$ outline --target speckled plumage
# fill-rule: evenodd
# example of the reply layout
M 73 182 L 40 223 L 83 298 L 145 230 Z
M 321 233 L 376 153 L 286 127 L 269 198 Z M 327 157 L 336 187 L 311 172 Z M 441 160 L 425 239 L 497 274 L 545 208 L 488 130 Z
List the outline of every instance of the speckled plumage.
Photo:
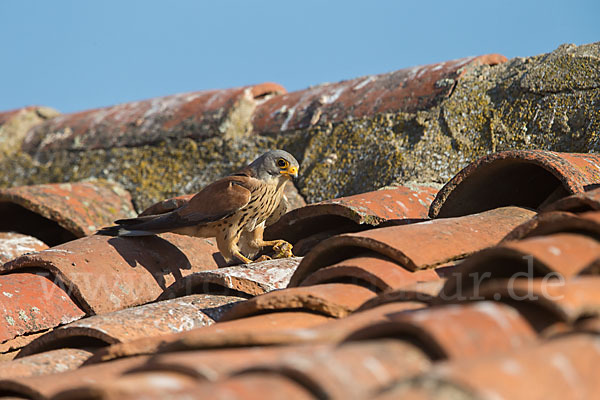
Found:
M 236 258 L 246 263 L 252 261 L 240 252 L 240 238 L 244 237 L 241 245 L 248 256 L 253 257 L 263 246 L 278 246 L 287 243 L 281 240 L 265 242 L 263 236 L 266 220 L 277 211 L 282 201 L 284 186 L 293 177 L 297 177 L 298 163 L 293 156 L 283 150 L 274 150 L 265 153 L 250 164 L 236 173 L 211 183 L 193 197 L 187 204 L 166 214 L 145 216 L 116 221 L 117 226 L 104 229 L 101 233 L 115 234 L 119 236 L 143 236 L 166 232 L 171 232 L 198 237 L 216 237 L 218 247 L 225 260 L 230 261 Z

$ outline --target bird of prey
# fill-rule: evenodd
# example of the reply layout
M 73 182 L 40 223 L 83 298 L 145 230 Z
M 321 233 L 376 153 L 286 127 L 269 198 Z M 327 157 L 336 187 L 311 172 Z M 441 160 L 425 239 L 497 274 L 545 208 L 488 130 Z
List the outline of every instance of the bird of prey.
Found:
M 243 248 L 251 257 L 265 246 L 272 246 L 276 249 L 286 246 L 291 249 L 291 245 L 283 240 L 263 241 L 263 234 L 266 220 L 278 209 L 283 197 L 284 186 L 290 180 L 298 176 L 299 164 L 292 155 L 282 150 L 272 150 L 263 154 L 251 163 L 237 172 L 214 182 L 205 187 L 185 204 L 174 210 L 164 214 L 140 216 L 136 218 L 117 220 L 114 226 L 103 229 L 98 233 L 121 236 L 144 236 L 167 232 L 171 232 L 198 237 L 216 237 L 218 249 L 227 262 L 231 262 L 235 258 L 245 263 L 253 262 L 240 251 L 240 236 L 244 236 Z

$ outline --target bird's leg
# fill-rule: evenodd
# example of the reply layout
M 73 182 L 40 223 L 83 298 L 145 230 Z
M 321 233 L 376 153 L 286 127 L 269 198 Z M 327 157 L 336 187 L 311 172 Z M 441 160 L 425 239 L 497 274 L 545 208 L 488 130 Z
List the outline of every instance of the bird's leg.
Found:
M 231 262 L 235 258 L 245 264 L 253 263 L 251 262 L 253 261 L 242 255 L 236 243 L 239 238 L 232 238 L 227 235 L 217 235 L 217 246 L 220 252 L 227 262 Z
M 246 264 L 252 263 L 253 261 L 249 259 L 240 253 L 239 250 L 235 250 L 233 254 L 234 257 Z

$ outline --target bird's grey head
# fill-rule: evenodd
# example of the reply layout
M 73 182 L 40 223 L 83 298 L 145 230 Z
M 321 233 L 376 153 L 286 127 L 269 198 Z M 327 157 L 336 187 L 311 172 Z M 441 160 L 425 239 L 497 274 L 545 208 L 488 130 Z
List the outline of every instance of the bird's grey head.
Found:
M 266 181 L 270 181 L 274 179 L 283 180 L 291 178 L 297 178 L 298 176 L 299 165 L 297 160 L 288 152 L 281 150 L 269 150 L 251 163 L 250 166 L 256 173 L 258 178 Z

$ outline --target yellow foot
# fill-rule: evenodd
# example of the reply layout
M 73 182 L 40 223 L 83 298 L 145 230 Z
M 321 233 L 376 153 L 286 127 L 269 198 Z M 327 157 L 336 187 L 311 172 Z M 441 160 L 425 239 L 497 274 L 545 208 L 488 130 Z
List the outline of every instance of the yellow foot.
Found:
M 294 257 L 294 255 L 292 251 L 293 247 L 291 244 L 283 240 L 279 240 L 273 247 L 273 249 L 275 253 L 273 257 L 274 258 L 276 259 L 281 258 L 287 258 Z

